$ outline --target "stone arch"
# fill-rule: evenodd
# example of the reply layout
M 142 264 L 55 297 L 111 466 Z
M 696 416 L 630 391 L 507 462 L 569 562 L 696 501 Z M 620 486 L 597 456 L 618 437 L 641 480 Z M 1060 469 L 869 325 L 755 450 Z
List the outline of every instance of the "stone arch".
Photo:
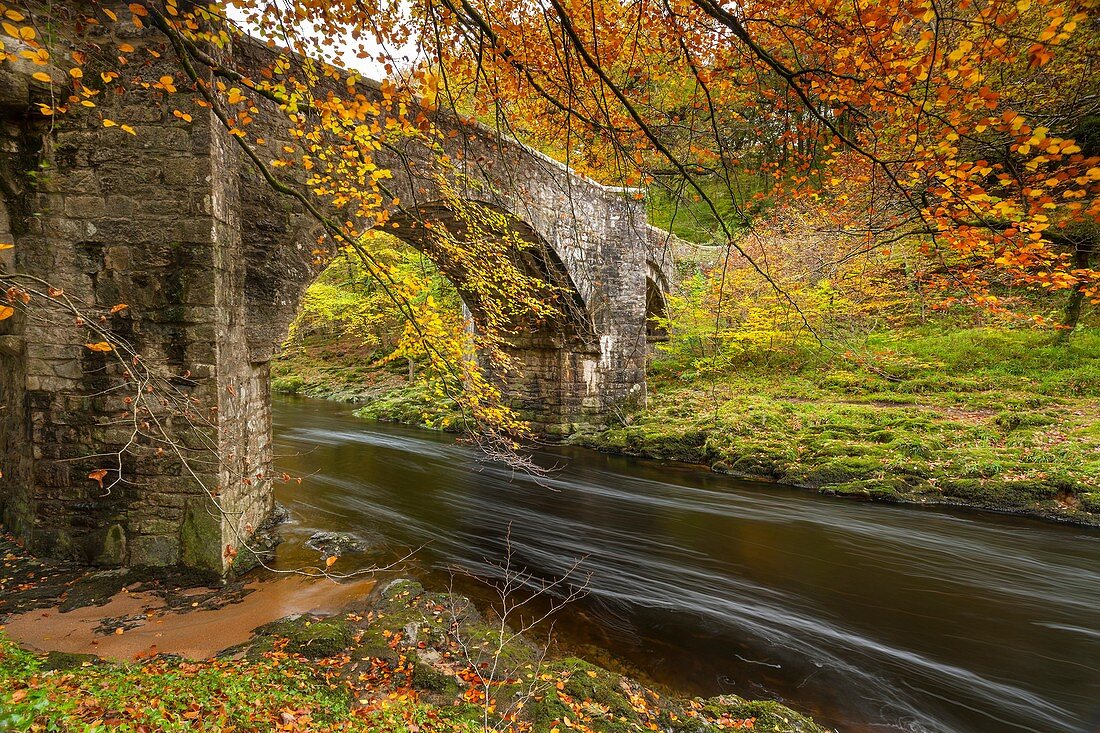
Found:
M 469 203 L 498 215 L 505 230 L 491 232 L 503 240 L 515 238 L 524 243 L 525 247 L 512 250 L 510 259 L 521 273 L 548 283 L 555 291 L 559 316 L 552 323 L 532 324 L 528 330 L 552 338 L 578 339 L 591 343 L 594 338 L 594 329 L 587 305 L 561 257 L 531 225 L 495 204 L 474 201 Z M 439 227 L 445 229 L 450 237 L 461 240 L 468 236 L 468 226 L 464 218 L 456 213 L 454 205 L 441 201 L 421 203 L 412 210 L 403 210 L 393 214 L 381 230 L 396 237 L 415 249 L 426 253 L 447 277 L 459 287 L 460 294 L 476 320 L 481 310 L 477 294 L 466 292 L 458 285 L 464 275 L 451 264 L 433 255 L 429 239 Z M 521 331 L 525 324 L 516 324 Z

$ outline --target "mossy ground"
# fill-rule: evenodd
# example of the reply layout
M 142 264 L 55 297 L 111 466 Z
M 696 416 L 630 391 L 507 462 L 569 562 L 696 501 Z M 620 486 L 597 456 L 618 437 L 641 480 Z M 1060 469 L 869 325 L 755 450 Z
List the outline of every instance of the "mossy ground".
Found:
M 377 363 L 381 355 L 367 347 L 360 347 L 327 338 L 321 335 L 312 335 L 301 339 L 281 353 L 271 364 L 272 391 L 287 394 L 299 394 L 305 396 L 347 402 L 363 401 L 401 389 L 406 383 L 404 362 L 395 362 L 381 366 Z
M 944 502 L 1100 524 L 1100 329 L 1083 329 L 1062 346 L 1048 333 L 1023 330 L 929 327 L 867 337 L 865 367 L 846 359 L 821 360 L 806 352 L 774 362 L 745 362 L 720 374 L 697 372 L 683 362 L 657 359 L 650 372 L 650 406 L 608 431 L 575 433 L 570 442 L 604 450 L 709 464 L 719 472 L 762 478 L 837 494 L 892 501 Z
M 483 617 L 467 600 L 450 594 L 430 593 L 411 580 L 390 583 L 362 607 L 337 617 L 296 616 L 260 628 L 250 642 L 225 651 L 215 660 L 199 662 L 159 657 L 129 664 L 108 663 L 86 655 L 38 655 L 19 649 L 0 632 L 0 730 L 241 731 L 419 731 L 423 733 L 470 733 L 476 730 L 549 732 L 566 728 L 609 733 L 638 733 L 651 730 L 703 732 L 735 727 L 815 733 L 821 730 L 812 721 L 776 703 L 746 701 L 731 697 L 689 700 L 663 697 L 624 677 L 574 658 L 546 663 L 543 651 L 520 637 L 500 646 L 501 624 Z

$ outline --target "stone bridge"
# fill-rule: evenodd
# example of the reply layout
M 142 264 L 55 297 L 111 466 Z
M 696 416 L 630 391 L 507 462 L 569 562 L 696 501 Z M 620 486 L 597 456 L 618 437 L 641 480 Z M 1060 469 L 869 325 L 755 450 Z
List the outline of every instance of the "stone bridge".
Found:
M 40 553 L 103 565 L 184 566 L 223 574 L 273 511 L 269 362 L 295 314 L 304 291 L 316 274 L 317 225 L 292 201 L 265 184 L 209 110 L 193 107 L 191 124 L 172 114 L 182 101 L 139 89 L 114 98 L 104 95 L 94 113 L 44 117 L 36 111 L 53 91 L 31 75 L 42 70 L 20 60 L 5 62 L 0 69 L 2 127 L 0 241 L 16 245 L 0 252 L 0 271 L 36 277 L 17 281 L 37 293 L 33 302 L 0 324 L 0 508 L 4 524 Z M 573 422 L 601 422 L 620 407 L 644 402 L 648 315 L 661 312 L 670 272 L 661 237 L 646 226 L 643 202 L 635 191 L 603 186 L 486 127 L 436 114 L 447 154 L 455 164 L 460 196 L 503 214 L 509 230 L 531 245 L 518 260 L 568 293 L 564 318 L 513 338 L 508 348 L 525 367 L 506 384 L 506 395 L 546 432 L 566 431 Z M 159 415 L 172 439 L 167 446 L 134 416 L 119 385 L 127 376 L 111 354 L 87 348 L 88 331 L 66 310 L 40 306 L 46 287 L 62 289 L 73 306 L 108 325 L 148 363 L 161 366 L 195 414 Z M 413 141 L 376 161 L 394 173 L 393 187 L 405 204 L 392 221 L 415 215 L 462 234 L 434 176 L 429 149 Z M 114 30 L 92 27 L 90 43 L 124 40 L 149 57 L 142 75 L 184 77 L 169 43 L 152 28 Z M 244 70 L 266 63 L 266 48 L 238 42 L 230 60 Z M 262 110 L 255 125 L 278 145 L 283 132 L 271 110 Z M 390 230 L 416 247 L 424 229 L 407 226 Z M 81 2 L 51 10 L 78 25 Z M 103 127 L 102 116 L 132 125 L 135 136 Z M 364 82 L 357 91 L 377 96 L 378 85 Z M 5 36 L 6 49 L 18 48 L 18 41 Z M 67 68 L 46 70 L 64 80 Z M 663 337 L 650 327 L 649 340 Z

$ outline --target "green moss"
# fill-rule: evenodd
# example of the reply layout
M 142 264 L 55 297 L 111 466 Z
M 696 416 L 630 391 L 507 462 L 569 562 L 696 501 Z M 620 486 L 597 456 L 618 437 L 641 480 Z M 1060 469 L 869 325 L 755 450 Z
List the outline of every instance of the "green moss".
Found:
M 85 666 L 104 663 L 97 655 L 90 654 L 71 653 L 56 651 L 49 651 L 40 664 L 40 669 L 45 670 L 68 670 Z
M 271 388 L 273 392 L 289 394 L 300 394 L 306 386 L 306 381 L 302 376 L 295 374 L 272 379 L 271 384 Z
M 427 664 L 420 662 L 415 662 L 410 682 L 413 688 L 434 693 L 443 697 L 453 698 L 461 693 L 461 689 L 455 677 L 444 673 Z
M 782 733 L 824 733 L 823 729 L 815 724 L 813 720 L 796 712 L 780 703 L 772 701 L 749 701 L 731 695 L 708 699 L 705 703 L 707 711 L 716 718 L 727 717 L 734 720 L 755 719 L 752 730 Z
M 298 654 L 310 659 L 317 659 L 334 656 L 347 650 L 354 642 L 354 630 L 347 621 L 339 618 L 316 620 L 304 616 L 294 619 L 285 619 L 268 624 L 256 630 L 256 635 L 287 639 L 286 650 L 291 653 Z
M 187 504 L 180 532 L 180 562 L 185 566 L 221 575 L 223 571 L 221 538 L 221 515 L 206 498 L 190 500 Z

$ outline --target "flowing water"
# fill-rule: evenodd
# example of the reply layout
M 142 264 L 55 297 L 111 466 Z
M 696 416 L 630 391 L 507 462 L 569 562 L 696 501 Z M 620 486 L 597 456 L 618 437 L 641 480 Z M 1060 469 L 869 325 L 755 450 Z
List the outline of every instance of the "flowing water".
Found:
M 446 584 L 448 566 L 491 575 L 509 540 L 515 563 L 546 579 L 561 576 L 582 558 L 574 579 L 588 582 L 588 595 L 559 613 L 554 631 L 565 646 L 605 653 L 679 693 L 779 699 L 842 731 L 1100 731 L 1100 535 L 1097 531 L 987 514 L 867 504 L 820 497 L 810 492 L 736 480 L 683 466 L 567 449 L 548 451 L 539 461 L 560 467 L 540 482 L 479 458 L 446 435 L 357 420 L 347 405 L 283 398 L 275 403 L 276 449 L 280 468 L 305 479 L 278 489 L 293 518 L 277 561 L 289 565 L 318 559 L 303 543 L 314 530 L 348 531 L 374 544 L 370 560 L 394 558 L 414 548 L 418 572 L 428 587 Z

